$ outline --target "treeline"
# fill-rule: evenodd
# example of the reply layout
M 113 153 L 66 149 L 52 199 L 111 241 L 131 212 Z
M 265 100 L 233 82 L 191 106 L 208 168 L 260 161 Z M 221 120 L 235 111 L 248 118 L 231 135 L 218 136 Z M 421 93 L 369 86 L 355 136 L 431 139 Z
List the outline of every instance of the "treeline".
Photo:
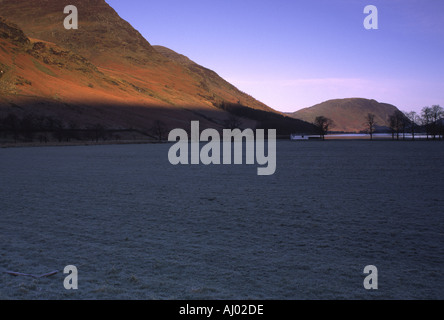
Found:
M 413 141 L 418 134 L 425 134 L 427 139 L 440 140 L 444 139 L 444 109 L 438 105 L 434 105 L 431 107 L 424 107 L 419 114 L 414 111 L 408 112 L 404 112 L 397 110 L 387 118 L 387 124 L 381 124 L 376 121 L 376 114 L 369 113 L 365 116 L 361 133 L 365 133 L 370 135 L 370 139 L 373 139 L 373 135 L 377 132 L 383 133 L 387 132 L 391 133 L 393 140 L 407 139 L 405 138 L 408 133 Z M 328 132 L 331 127 L 334 127 L 334 122 L 330 119 L 319 115 L 314 122 L 318 132 L 322 137 Z
M 73 121 L 66 123 L 61 120 L 51 116 L 39 116 L 32 114 L 25 115 L 19 118 L 15 113 L 10 113 L 4 117 L 0 117 L 0 138 L 7 139 L 12 139 L 16 142 L 32 142 L 37 141 L 44 143 L 51 141 L 65 142 L 78 141 L 93 141 L 120 140 L 121 134 L 125 132 L 144 133 L 137 130 L 130 129 L 120 130 L 110 129 L 99 123 L 92 125 L 81 127 Z
M 431 107 L 424 107 L 419 114 L 414 111 L 408 112 L 395 111 L 391 116 L 390 114 L 388 122 L 390 130 L 392 134 L 392 138 L 399 140 L 401 136 L 404 140 L 406 133 L 411 134 L 413 140 L 415 139 L 415 135 L 419 133 L 425 133 L 427 141 L 429 138 L 435 140 L 444 138 L 444 109 L 438 105 L 434 105 Z
M 392 139 L 395 140 L 406 139 L 406 135 L 409 134 L 413 140 L 419 134 L 426 134 L 426 139 L 441 140 L 444 136 L 444 109 L 438 105 L 434 105 L 431 107 L 424 107 L 419 114 L 414 111 L 408 112 L 404 112 L 397 110 L 391 115 L 390 115 L 388 120 L 389 130 L 392 135 Z M 369 120 L 372 115 L 370 113 L 367 117 L 367 131 L 372 132 L 372 127 Z

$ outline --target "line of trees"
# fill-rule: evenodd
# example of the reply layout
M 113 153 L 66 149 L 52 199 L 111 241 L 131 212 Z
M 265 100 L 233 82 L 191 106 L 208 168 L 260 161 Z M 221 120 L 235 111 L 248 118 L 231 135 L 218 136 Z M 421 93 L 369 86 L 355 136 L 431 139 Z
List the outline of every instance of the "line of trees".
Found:
M 424 107 L 419 115 L 416 111 L 404 112 L 397 110 L 388 117 L 388 126 L 393 140 L 399 140 L 401 136 L 404 141 L 407 134 L 410 134 L 413 140 L 418 133 L 425 133 L 427 139 L 431 138 L 434 140 L 443 139 L 444 133 L 444 109 L 438 105 L 434 105 L 431 107 Z M 370 139 L 372 139 L 378 125 L 376 121 L 376 117 L 373 113 L 368 113 L 365 118 L 364 126 L 365 128 L 364 132 L 370 135 Z
M 427 138 L 428 140 L 431 135 L 435 141 L 437 137 L 442 140 L 444 133 L 444 109 L 438 105 L 434 105 L 431 107 L 424 107 L 421 112 L 421 116 L 420 120 L 422 125 L 423 125 L 426 132 Z
M 444 109 L 438 105 L 434 105 L 431 107 L 424 107 L 419 114 L 414 111 L 404 112 L 397 110 L 391 115 L 389 117 L 388 121 L 391 134 L 393 139 L 399 140 L 401 135 L 404 141 L 406 134 L 410 134 L 413 140 L 418 133 L 425 133 L 427 141 L 431 138 L 434 140 L 443 139 L 444 135 Z
M 389 131 L 392 135 L 393 140 L 399 140 L 401 136 L 404 141 L 406 137 L 406 134 L 410 134 L 413 140 L 414 140 L 418 133 L 426 134 L 426 139 L 440 140 L 444 138 L 444 109 L 438 105 L 434 105 L 430 107 L 424 107 L 419 114 L 416 111 L 404 112 L 397 110 L 387 118 Z M 378 128 L 385 126 L 387 124 L 378 124 L 376 120 L 376 115 L 372 113 L 368 113 L 365 117 L 363 124 L 365 130 L 361 131 L 370 135 L 370 139 L 373 140 L 373 137 Z M 326 135 L 334 125 L 334 122 L 329 118 L 322 116 L 318 116 L 312 124 L 316 127 L 319 135 L 324 140 Z
M 0 138 L 6 140 L 12 140 L 15 142 L 32 142 L 37 141 L 43 143 L 51 141 L 65 142 L 78 141 L 94 141 L 96 142 L 110 140 L 120 140 L 122 132 L 135 136 L 136 134 L 161 140 L 165 137 L 165 129 L 164 124 L 155 122 L 150 129 L 146 132 L 134 129 L 110 129 L 99 123 L 82 127 L 73 121 L 66 122 L 51 116 L 40 116 L 32 114 L 28 114 L 20 117 L 13 113 L 10 113 L 2 118 L 0 115 Z
M 75 122 L 65 123 L 59 119 L 49 116 L 38 116 L 31 114 L 25 115 L 20 118 L 15 113 L 10 113 L 5 117 L 0 119 L 0 137 L 8 139 L 11 138 L 16 142 L 29 142 L 38 141 L 43 143 L 53 140 L 60 142 L 69 142 L 73 140 L 88 140 L 95 141 L 110 139 L 109 133 L 103 125 L 99 124 L 91 125 L 81 129 Z

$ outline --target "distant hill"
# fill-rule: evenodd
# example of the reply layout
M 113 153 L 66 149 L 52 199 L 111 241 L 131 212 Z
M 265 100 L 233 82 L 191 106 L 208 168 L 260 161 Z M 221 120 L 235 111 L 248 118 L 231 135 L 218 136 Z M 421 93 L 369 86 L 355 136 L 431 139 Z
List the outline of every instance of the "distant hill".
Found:
M 390 104 L 382 103 L 372 100 L 360 98 L 350 98 L 346 99 L 338 99 L 326 101 L 311 107 L 302 109 L 288 115 L 294 118 L 299 119 L 312 123 L 317 116 L 324 116 L 333 120 L 335 125 L 331 129 L 332 131 L 345 132 L 359 132 L 365 129 L 365 118 L 369 112 L 375 115 L 376 122 L 378 128 L 388 127 L 388 119 L 398 108 Z
M 308 124 L 300 121 L 288 119 L 280 113 L 241 91 L 210 70 L 171 50 L 160 46 L 153 47 L 142 35 L 123 19 L 103 0 L 42 0 L 37 3 L 33 0 L 0 0 L 0 14 L 3 18 L 0 25 L 0 117 L 12 112 L 22 116 L 31 113 L 49 115 L 61 119 L 64 123 L 75 122 L 82 127 L 99 123 L 107 127 L 120 128 L 135 128 L 144 130 L 157 120 L 164 122 L 169 128 L 189 126 L 191 120 L 200 120 L 203 127 L 223 128 L 233 110 L 244 118 L 242 122 L 244 126 L 254 127 L 262 124 L 269 114 L 279 130 L 282 118 L 286 120 L 284 126 L 293 127 L 293 131 L 305 131 Z M 79 30 L 67 30 L 63 28 L 64 10 L 65 5 L 76 5 L 79 12 Z

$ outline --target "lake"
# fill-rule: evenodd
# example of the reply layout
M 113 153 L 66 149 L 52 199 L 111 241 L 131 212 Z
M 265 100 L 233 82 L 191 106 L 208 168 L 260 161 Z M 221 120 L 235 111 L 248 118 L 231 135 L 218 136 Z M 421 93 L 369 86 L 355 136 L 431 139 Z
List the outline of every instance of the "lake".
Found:
M 344 141 L 277 142 L 277 170 L 273 176 L 257 176 L 257 165 L 172 166 L 168 160 L 169 144 L 20 148 L 0 149 L 0 299 L 444 299 L 444 142 Z M 62 270 L 67 264 L 78 267 L 78 290 L 64 290 L 62 272 L 47 278 L 13 277 L 3 271 L 41 274 L 54 270 Z M 366 290 L 363 286 L 365 265 L 375 265 L 378 269 L 378 290 Z

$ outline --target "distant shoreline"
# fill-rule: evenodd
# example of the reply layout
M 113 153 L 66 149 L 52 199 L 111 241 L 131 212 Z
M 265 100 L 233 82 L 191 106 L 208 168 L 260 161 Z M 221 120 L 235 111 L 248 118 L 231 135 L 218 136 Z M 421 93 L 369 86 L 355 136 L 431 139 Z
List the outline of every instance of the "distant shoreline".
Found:
M 41 142 L 0 142 L 0 149 L 15 148 L 52 147 L 68 147 L 91 146 L 120 145 L 156 144 L 162 144 L 175 143 L 167 140 L 158 141 L 154 140 L 110 140 L 106 141 L 88 141 L 66 142 L 58 142 L 54 141 L 45 143 Z M 371 140 L 369 136 L 326 135 L 325 140 L 331 141 L 405 141 L 409 142 L 420 141 L 444 141 L 441 139 L 434 140 L 430 136 L 428 140 L 422 137 L 413 139 L 409 138 L 404 139 L 401 137 L 397 140 L 395 136 L 394 140 L 390 137 L 375 137 Z M 276 139 L 280 141 L 303 142 L 323 142 L 319 139 L 307 140 L 293 140 L 281 136 Z

